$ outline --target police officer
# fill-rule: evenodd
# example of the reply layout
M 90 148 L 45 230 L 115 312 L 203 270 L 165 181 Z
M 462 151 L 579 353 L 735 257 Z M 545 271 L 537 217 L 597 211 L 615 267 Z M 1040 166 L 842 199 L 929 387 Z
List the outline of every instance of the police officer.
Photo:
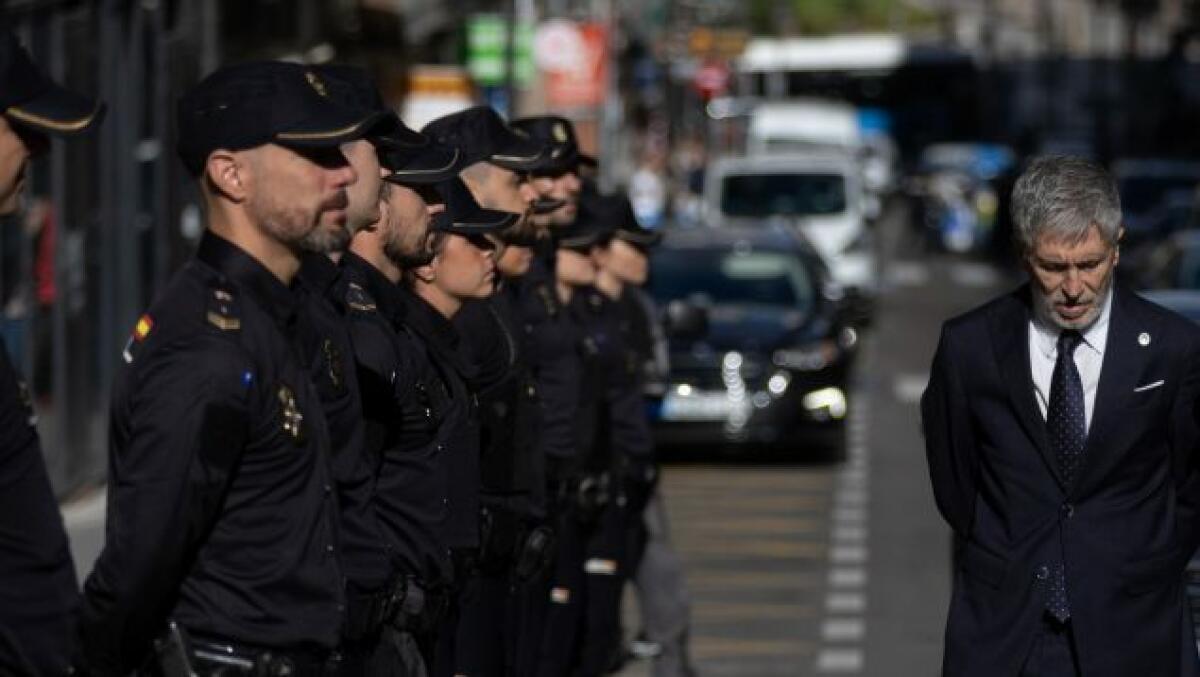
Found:
M 581 655 L 581 674 L 599 675 L 623 660 L 619 622 L 621 591 L 636 565 L 644 535 L 641 517 L 657 478 L 642 380 L 644 347 L 649 341 L 649 328 L 639 302 L 625 286 L 644 282 L 647 275 L 646 248 L 657 241 L 658 234 L 643 230 L 636 221 L 629 200 L 623 195 L 603 195 L 586 191 L 579 218 L 603 234 L 592 254 L 598 270 L 595 286 L 578 296 L 575 308 L 596 346 L 603 376 L 604 421 L 602 439 L 598 442 L 610 472 L 613 499 L 604 507 L 599 526 L 588 545 L 588 591 L 587 632 Z
M 459 666 L 464 675 L 532 674 L 530 656 L 519 666 L 517 659 L 522 636 L 541 638 L 540 626 L 531 627 L 530 621 L 541 616 L 529 614 L 535 581 L 543 572 L 551 555 L 552 533 L 546 524 L 543 465 L 536 445 L 540 422 L 538 392 L 529 364 L 529 348 L 514 296 L 515 284 L 529 271 L 538 232 L 528 217 L 536 195 L 527 180 L 513 183 L 510 169 L 485 167 L 485 171 L 465 172 L 463 181 L 483 206 L 522 213 L 525 217 L 499 235 L 501 250 L 496 261 L 498 277 L 497 292 L 484 301 L 467 302 L 454 319 L 477 374 L 472 384 L 480 403 L 481 435 L 481 540 L 478 577 L 469 603 L 462 607 L 458 632 Z
M 549 162 L 528 173 L 528 184 L 535 194 L 532 217 L 535 224 L 546 230 L 560 229 L 572 223 L 576 218 L 582 185 L 579 173 L 582 167 L 594 167 L 598 164 L 594 157 L 581 151 L 573 124 L 567 119 L 556 116 L 534 116 L 515 119 L 510 123 L 512 128 L 536 141 L 549 146 Z
M 72 651 L 73 623 L 78 604 L 78 589 L 62 519 L 45 470 L 29 390 L 13 369 L 6 347 L 0 342 L 0 674 L 59 675 L 67 673 Z M 103 105 L 64 89 L 49 79 L 36 65 L 8 28 L 0 28 L 0 215 L 14 214 L 24 187 L 28 161 L 48 147 L 48 135 L 69 135 L 93 128 L 103 117 Z
M 405 270 L 429 261 L 426 245 L 430 220 L 445 208 L 433 185 L 456 175 L 458 151 L 436 145 L 423 138 L 421 144 L 376 147 L 376 168 L 382 167 L 383 180 L 375 197 L 361 196 L 376 208 L 377 220 L 355 231 L 341 263 L 342 276 L 335 288 L 345 304 L 364 410 L 366 455 L 380 463 L 373 502 L 396 572 L 392 597 L 385 609 L 381 643 L 362 674 L 414 676 L 426 675 L 433 655 L 434 631 L 440 621 L 452 572 L 446 537 L 449 468 L 445 441 L 452 402 L 426 345 L 405 325 L 405 302 L 398 287 Z
M 526 173 L 544 166 L 549 159 L 548 148 L 512 131 L 494 110 L 486 107 L 475 107 L 430 123 L 423 131 L 442 142 L 457 145 L 464 151 L 466 165 L 461 176 L 471 192 L 489 207 L 524 213 L 534 196 L 523 180 Z M 506 646 L 516 640 L 509 633 L 479 632 L 480 628 L 495 627 L 496 615 L 502 613 L 502 602 L 497 599 L 496 560 L 505 558 L 489 551 L 488 572 L 475 571 L 460 600 L 460 621 L 453 652 L 456 669 L 463 674 L 498 674 Z M 479 485 L 487 488 L 483 521 L 489 528 L 489 540 L 507 540 L 514 517 L 510 509 L 498 509 L 499 494 L 508 493 L 514 481 L 529 485 L 540 484 L 540 480 L 530 479 L 527 474 L 538 472 L 536 467 L 526 467 L 523 481 L 507 475 L 512 465 L 511 447 L 489 446 L 486 464 L 480 468 Z M 464 345 L 470 363 L 480 362 L 479 345 L 490 348 L 503 338 L 499 326 L 487 319 L 480 325 L 468 304 L 463 325 L 470 329 L 473 345 Z M 491 377 L 485 373 L 473 383 L 476 390 L 487 388 Z
M 356 234 L 343 264 L 356 358 L 361 371 L 368 426 L 368 447 L 378 449 L 384 459 L 376 494 L 380 518 L 395 543 L 404 579 L 397 600 L 398 610 L 388 619 L 387 643 L 399 663 L 391 673 L 378 669 L 374 674 L 426 674 L 433 657 L 435 641 L 454 576 L 448 529 L 451 517 L 452 454 L 461 451 L 452 442 L 459 431 L 462 396 L 455 400 L 444 363 L 438 362 L 432 346 L 413 328 L 412 299 L 399 287 L 405 274 L 436 260 L 428 242 L 431 219 L 444 228 L 487 231 L 510 223 L 514 216 L 480 208 L 474 202 L 443 198 L 432 183 L 452 178 L 457 171 L 457 151 L 431 144 L 382 153 L 381 158 L 392 173 L 386 177 L 380 222 Z
M 377 521 L 372 498 L 380 461 L 379 454 L 365 454 L 363 409 L 352 347 L 345 318 L 350 310 L 339 290 L 340 270 L 332 258 L 341 256 L 354 233 L 380 220 L 379 194 L 383 172 L 376 147 L 384 149 L 420 145 L 428 140 L 405 126 L 383 103 L 368 72 L 358 67 L 327 64 L 314 70 L 333 100 L 366 115 L 381 111 L 382 117 L 363 137 L 343 144 L 340 148 L 359 178 L 347 188 L 346 223 L 331 223 L 308 241 L 315 249 L 305 254 L 298 275 L 309 312 L 301 315 L 304 354 L 328 422 L 333 450 L 332 466 L 337 482 L 341 519 L 340 529 L 341 553 L 346 578 L 347 614 L 343 628 L 342 673 L 361 677 L 368 672 L 392 598 L 395 575 L 386 541 Z
M 330 102 L 322 78 L 298 64 L 255 62 L 220 68 L 185 95 L 178 104 L 179 155 L 198 182 L 209 223 L 195 256 L 172 280 L 134 327 L 113 391 L 108 522 L 105 546 L 87 583 L 81 621 L 84 667 L 97 675 L 123 675 L 156 660 L 167 674 L 329 674 L 334 667 L 345 601 L 337 537 L 339 519 L 328 428 L 298 333 L 305 306 L 292 287 L 302 254 L 312 241 L 345 224 L 346 188 L 357 179 L 338 147 L 359 137 L 379 120 Z

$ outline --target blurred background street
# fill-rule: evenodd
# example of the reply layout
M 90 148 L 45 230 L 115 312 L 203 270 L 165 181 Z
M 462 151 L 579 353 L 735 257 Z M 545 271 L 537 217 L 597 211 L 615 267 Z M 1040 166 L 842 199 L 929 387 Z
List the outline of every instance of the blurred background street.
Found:
M 1055 152 L 1087 156 L 1107 165 L 1118 179 L 1126 219 L 1119 278 L 1179 312 L 1200 319 L 1200 40 L 1200 2 L 1191 0 L 555 0 L 6 0 L 0 6 L 27 45 L 60 81 L 108 100 L 109 118 L 99 134 L 69 147 L 56 145 L 29 178 L 30 197 L 13 227 L 0 228 L 0 333 L 31 385 L 51 476 L 62 501 L 81 579 L 103 544 L 108 392 L 121 350 L 137 317 L 196 244 L 203 227 L 197 197 L 175 155 L 174 98 L 219 64 L 256 57 L 368 66 L 403 119 L 413 127 L 473 104 L 488 103 L 508 117 L 554 112 L 575 122 L 583 149 L 600 157 L 599 183 L 628 192 L 641 225 L 667 233 L 648 284 L 670 333 L 671 369 L 650 399 L 665 470 L 662 490 L 692 597 L 692 652 L 701 675 L 938 675 L 951 572 L 948 531 L 937 516 L 928 483 L 917 409 L 942 321 L 1018 284 L 1023 276 L 1011 250 L 1007 201 L 1012 182 L 1033 155 Z M 624 630 L 633 639 L 640 625 L 631 596 Z M 630 660 L 621 675 L 648 675 L 647 661 Z

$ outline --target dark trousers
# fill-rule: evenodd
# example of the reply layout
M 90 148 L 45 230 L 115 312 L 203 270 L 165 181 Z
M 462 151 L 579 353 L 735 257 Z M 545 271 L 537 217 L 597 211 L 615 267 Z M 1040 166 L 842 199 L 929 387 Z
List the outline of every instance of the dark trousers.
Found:
M 543 590 L 549 603 L 545 613 L 540 659 L 537 668 L 537 677 L 564 677 L 571 674 L 579 652 L 586 597 L 586 577 L 584 572 L 585 548 L 590 530 L 580 525 L 573 511 L 568 508 L 559 514 L 557 528 L 557 544 L 553 572 Z
M 1063 624 L 1048 617 L 1043 619 L 1042 625 L 1021 670 L 1020 677 L 1079 677 L 1080 673 L 1070 622 Z
M 509 608 L 509 575 L 507 571 L 496 573 L 481 573 L 468 581 L 460 598 L 460 614 L 457 630 L 455 658 L 456 673 L 476 677 L 505 677 L 510 660 L 509 651 L 514 629 L 506 620 Z
M 608 674 L 611 668 L 619 664 L 623 647 L 620 621 L 621 601 L 624 584 L 630 578 L 629 529 L 627 513 L 623 507 L 613 502 L 606 507 L 599 517 L 599 521 L 586 544 L 584 568 L 586 575 L 584 625 L 577 674 L 581 677 L 598 677 Z

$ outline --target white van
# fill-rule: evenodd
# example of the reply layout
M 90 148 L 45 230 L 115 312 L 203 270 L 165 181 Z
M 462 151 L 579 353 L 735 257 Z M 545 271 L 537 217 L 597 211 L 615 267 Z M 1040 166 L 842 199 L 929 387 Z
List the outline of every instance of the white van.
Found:
M 857 110 L 848 104 L 816 99 L 791 99 L 760 103 L 750 113 L 746 142 L 747 153 L 753 155 L 795 152 L 829 148 L 855 154 L 863 145 Z
M 712 162 L 706 174 L 705 197 L 706 216 L 713 225 L 746 225 L 768 227 L 781 224 L 797 228 L 824 259 L 834 279 L 849 293 L 870 300 L 877 294 L 878 278 L 875 250 L 866 215 L 866 196 L 857 159 L 854 155 L 827 150 L 822 152 L 798 153 L 723 158 Z

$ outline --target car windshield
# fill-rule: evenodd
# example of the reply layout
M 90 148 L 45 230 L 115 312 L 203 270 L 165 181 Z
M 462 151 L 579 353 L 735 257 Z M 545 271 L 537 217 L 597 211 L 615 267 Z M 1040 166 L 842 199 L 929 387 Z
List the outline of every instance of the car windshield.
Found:
M 771 173 L 761 174 L 729 175 L 723 179 L 721 194 L 721 210 L 723 214 L 734 217 L 803 216 L 836 214 L 846 210 L 846 190 L 844 177 L 838 174 L 804 173 Z
M 701 296 L 715 305 L 744 304 L 775 306 L 808 313 L 814 302 L 814 286 L 809 272 L 798 256 L 777 252 L 760 252 L 665 250 L 655 254 L 652 266 L 651 289 L 653 295 L 660 303 Z

